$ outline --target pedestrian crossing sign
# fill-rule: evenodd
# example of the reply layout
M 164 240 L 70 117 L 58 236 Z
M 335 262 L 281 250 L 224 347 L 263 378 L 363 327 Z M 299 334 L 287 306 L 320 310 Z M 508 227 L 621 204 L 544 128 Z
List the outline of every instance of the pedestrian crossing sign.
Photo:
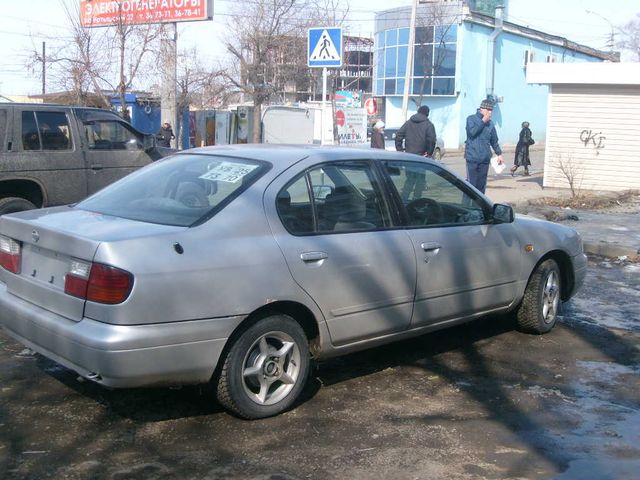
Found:
M 308 30 L 308 67 L 340 67 L 342 64 L 342 30 L 340 27 L 330 28 L 312 28 Z

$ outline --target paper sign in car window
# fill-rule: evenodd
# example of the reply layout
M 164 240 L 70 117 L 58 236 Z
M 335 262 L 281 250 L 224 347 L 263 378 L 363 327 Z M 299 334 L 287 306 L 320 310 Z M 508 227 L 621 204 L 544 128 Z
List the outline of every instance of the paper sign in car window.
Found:
M 257 168 L 258 168 L 258 165 L 246 165 L 248 164 L 229 162 L 223 161 L 209 170 L 198 178 L 205 179 L 203 180 L 220 181 L 230 183 L 236 183 L 242 180 L 247 175 Z

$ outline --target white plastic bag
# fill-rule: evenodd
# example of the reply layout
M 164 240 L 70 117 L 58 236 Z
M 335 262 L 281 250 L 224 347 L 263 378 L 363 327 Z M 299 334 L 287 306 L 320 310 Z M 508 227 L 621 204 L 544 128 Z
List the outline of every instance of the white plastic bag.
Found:
M 491 158 L 490 162 L 491 166 L 495 172 L 497 174 L 501 174 L 506 167 L 506 166 L 504 162 L 501 164 L 498 163 L 498 158 L 499 157 L 495 156 Z

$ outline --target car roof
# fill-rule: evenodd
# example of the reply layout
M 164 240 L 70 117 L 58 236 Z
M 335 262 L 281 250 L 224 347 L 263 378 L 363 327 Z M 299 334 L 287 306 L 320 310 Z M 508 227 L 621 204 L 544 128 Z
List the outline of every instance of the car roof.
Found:
M 410 159 L 415 161 L 415 156 L 396 152 L 391 152 L 380 149 L 346 147 L 334 146 L 308 145 L 260 144 L 234 144 L 232 145 L 225 145 L 201 147 L 182 151 L 175 155 L 200 154 L 219 155 L 239 158 L 243 158 L 269 162 L 279 169 L 283 169 L 305 158 L 313 158 L 314 162 L 339 160 L 386 159 L 399 159 L 407 155 Z

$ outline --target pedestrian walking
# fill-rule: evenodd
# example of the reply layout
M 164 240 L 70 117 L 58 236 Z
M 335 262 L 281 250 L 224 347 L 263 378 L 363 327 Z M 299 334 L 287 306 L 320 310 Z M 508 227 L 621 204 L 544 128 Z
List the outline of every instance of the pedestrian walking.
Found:
M 431 157 L 435 148 L 436 142 L 436 134 L 434 125 L 428 118 L 430 110 L 428 106 L 424 105 L 418 108 L 417 113 L 411 116 L 398 131 L 396 135 L 395 142 L 396 150 Z
M 157 135 L 157 145 L 163 147 L 171 147 L 171 140 L 175 138 L 171 125 L 168 121 L 165 121 L 161 127 L 160 131 Z
M 528 168 L 531 164 L 530 160 L 529 147 L 535 143 L 534 139 L 532 137 L 532 133 L 529 127 L 529 122 L 525 121 L 521 125 L 522 129 L 519 135 L 519 140 L 516 146 L 514 161 L 514 165 L 510 170 L 512 177 L 520 166 L 524 166 L 524 175 L 529 176 L 529 170 Z
M 432 157 L 436 143 L 436 134 L 434 125 L 428 118 L 430 110 L 428 106 L 423 105 L 418 108 L 417 113 L 411 116 L 398 131 L 396 135 L 395 142 L 396 150 L 428 157 Z M 413 194 L 412 199 L 420 198 L 426 186 L 425 174 L 423 170 L 417 171 L 406 170 L 406 176 L 405 183 L 401 192 L 401 196 L 404 201 L 409 201 L 409 197 Z
M 466 121 L 466 132 L 467 136 L 465 144 L 465 150 L 464 157 L 466 162 L 467 172 L 467 178 L 470 183 L 484 194 L 486 188 L 487 176 L 493 149 L 497 157 L 498 164 L 503 164 L 502 150 L 499 144 L 497 133 L 494 125 L 491 119 L 494 107 L 494 103 L 487 99 L 482 101 L 480 106 L 475 114 L 469 116 Z
M 385 149 L 385 142 L 383 130 L 385 125 L 383 121 L 379 120 L 373 125 L 373 128 L 371 138 L 371 148 Z

